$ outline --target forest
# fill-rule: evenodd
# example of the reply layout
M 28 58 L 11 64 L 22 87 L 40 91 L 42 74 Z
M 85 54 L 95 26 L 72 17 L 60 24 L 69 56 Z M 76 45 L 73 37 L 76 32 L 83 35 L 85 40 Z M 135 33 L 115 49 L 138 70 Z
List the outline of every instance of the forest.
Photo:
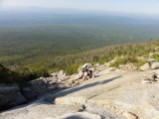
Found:
M 6 83 L 14 82 L 19 83 L 23 85 L 28 81 L 36 78 L 42 76 L 47 76 L 51 73 L 58 71 L 62 69 L 68 74 L 72 74 L 76 72 L 79 66 L 86 62 L 97 63 L 103 63 L 107 62 L 111 60 L 116 56 L 125 55 L 126 53 L 127 58 L 123 61 L 119 61 L 121 62 L 134 61 L 133 56 L 144 54 L 145 55 L 158 45 L 157 39 L 159 38 L 158 30 L 159 32 L 158 22 L 152 19 L 148 19 L 143 22 L 141 18 L 132 17 L 123 17 L 108 15 L 102 15 L 89 13 L 65 13 L 65 15 L 61 13 L 44 13 L 46 12 L 30 13 L 25 14 L 23 13 L 12 13 L 12 15 L 4 11 L 3 14 L 0 14 L 0 65 L 0 82 L 8 82 Z M 17 17 L 21 14 L 21 18 Z M 141 63 L 137 63 L 138 66 Z
M 155 48 L 159 46 L 159 40 L 150 38 L 150 39 L 145 40 L 139 34 L 138 38 L 127 41 L 127 35 L 123 35 L 119 42 L 119 36 L 114 36 L 114 40 L 104 40 L 107 39 L 111 39 L 113 35 L 108 36 L 103 34 L 98 30 L 92 31 L 89 35 L 90 30 L 86 32 L 87 28 L 80 31 L 67 28 L 67 30 L 65 29 L 63 33 L 61 29 L 58 37 L 57 29 L 49 34 L 41 31 L 41 33 L 37 33 L 36 30 L 30 29 L 23 31 L 24 30 L 20 29 L 6 32 L 12 32 L 12 34 L 5 40 L 1 40 L 0 59 L 1 64 L 0 67 L 0 75 L 1 79 L 0 82 L 11 83 L 17 83 L 20 85 L 25 85 L 29 81 L 37 78 L 41 76 L 49 76 L 49 74 L 58 71 L 62 69 L 69 75 L 77 72 L 78 67 L 86 62 L 89 62 L 93 64 L 98 63 L 103 64 L 110 61 L 115 58 L 119 56 L 124 56 L 124 59 L 120 59 L 114 64 L 112 64 L 113 67 L 117 67 L 121 64 L 125 64 L 129 62 L 133 63 L 139 67 L 146 61 L 138 61 L 137 57 L 141 56 L 147 58 L 150 52 L 153 52 Z M 6 38 L 5 35 L 6 35 L 3 29 L 3 33 L 1 33 L 2 38 Z M 25 35 L 28 33 L 28 36 L 21 36 L 24 31 Z M 31 40 L 31 32 L 35 36 Z M 80 38 L 76 37 L 76 31 L 78 34 Z M 16 40 L 13 42 L 11 39 L 11 37 Z M 98 38 L 97 34 L 101 34 Z M 51 29 L 47 29 L 49 32 Z M 94 35 L 95 31 L 96 31 L 95 37 Z M 139 37 L 142 40 L 138 40 Z M 116 37 L 118 40 L 115 41 Z M 69 37 L 66 35 L 69 34 Z M 16 32 L 14 36 L 13 34 Z M 54 34 L 52 33 L 57 32 Z

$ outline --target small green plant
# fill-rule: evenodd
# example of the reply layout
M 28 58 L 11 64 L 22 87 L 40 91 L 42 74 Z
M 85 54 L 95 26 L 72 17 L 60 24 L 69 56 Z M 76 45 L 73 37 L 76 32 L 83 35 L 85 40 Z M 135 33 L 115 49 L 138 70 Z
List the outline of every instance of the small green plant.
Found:
M 110 64 L 110 67 L 115 67 L 120 68 L 118 67 L 122 64 L 126 64 L 126 62 L 127 62 L 125 58 L 117 58 L 116 61 Z
M 77 71 L 77 70 L 79 66 L 78 64 L 74 64 L 70 66 L 65 68 L 64 70 L 66 73 L 66 74 L 70 75 L 78 72 Z
M 119 68 L 120 65 L 124 65 L 128 63 L 135 63 L 139 61 L 134 57 L 130 57 L 124 56 L 126 57 L 121 57 L 116 59 L 116 61 L 110 64 L 110 67 L 115 67 Z
M 137 62 L 133 64 L 138 68 L 138 69 L 146 63 L 146 61 L 140 60 Z
M 93 57 L 93 62 L 95 62 L 95 63 L 100 61 L 100 57 L 96 56 Z
M 159 62 L 159 55 L 157 54 L 153 54 L 152 58 L 153 58 Z

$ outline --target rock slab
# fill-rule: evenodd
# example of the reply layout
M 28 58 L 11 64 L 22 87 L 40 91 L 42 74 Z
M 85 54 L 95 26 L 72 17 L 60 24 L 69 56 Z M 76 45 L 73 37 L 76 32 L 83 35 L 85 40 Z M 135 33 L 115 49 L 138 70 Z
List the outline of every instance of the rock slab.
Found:
M 15 84 L 0 84 L 0 110 L 9 108 L 23 103 L 26 101 L 25 97 L 21 94 L 19 86 Z

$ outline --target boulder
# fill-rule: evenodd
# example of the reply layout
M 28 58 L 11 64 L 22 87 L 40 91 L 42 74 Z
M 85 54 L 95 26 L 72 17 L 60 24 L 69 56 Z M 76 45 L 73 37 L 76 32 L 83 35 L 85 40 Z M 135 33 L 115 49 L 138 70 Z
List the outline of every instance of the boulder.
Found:
M 26 98 L 30 100 L 33 100 L 38 98 L 44 95 L 49 92 L 52 92 L 59 89 L 60 87 L 60 89 L 65 87 L 65 85 L 64 85 L 57 80 L 52 77 L 48 77 L 48 78 L 41 77 L 41 78 L 34 80 L 30 81 L 23 89 L 23 93 Z
M 12 94 L 15 93 L 20 90 L 19 86 L 16 84 L 0 84 L 0 93 L 8 93 Z
M 144 65 L 140 67 L 141 72 L 142 71 L 145 71 L 150 69 L 150 67 L 148 63 L 145 63 Z
M 51 77 L 48 77 L 54 80 L 56 82 L 60 82 L 66 80 L 68 77 L 64 71 L 65 70 L 60 70 L 59 72 L 53 73 L 52 72 Z
M 159 69 L 159 62 L 153 62 L 151 66 L 151 69 Z
M 38 78 L 40 79 L 33 80 L 28 83 L 26 87 L 23 88 L 23 92 L 24 96 L 28 99 L 35 98 L 38 96 L 42 95 L 42 94 L 46 93 L 48 88 L 47 87 L 47 80 L 46 82 L 45 78 Z
M 27 101 L 25 97 L 20 93 L 22 92 L 18 92 L 13 98 L 13 100 L 7 104 L 7 108 L 9 108 L 22 104 Z
M 15 84 L 0 84 L 0 109 L 4 109 L 19 105 L 20 104 L 24 103 L 26 101 L 25 97 L 21 94 L 19 86 Z
M 156 63 L 156 60 L 152 58 L 151 58 L 147 60 L 147 63 L 149 64 L 150 68 L 155 61 Z
M 151 58 L 152 59 L 148 59 L 147 62 L 148 63 L 146 63 L 142 66 L 140 68 L 141 71 L 146 71 L 147 70 L 154 69 L 156 64 L 156 60 Z
M 23 88 L 23 92 L 24 96 L 28 99 L 33 99 L 38 97 L 44 94 L 48 91 L 48 84 L 46 83 L 48 83 L 46 79 L 41 77 L 41 78 L 34 80 L 31 81 L 27 84 L 28 85 Z
M 158 52 L 159 51 L 159 47 L 157 47 L 153 50 L 156 52 Z
M 59 80 L 59 81 L 63 81 L 63 80 L 67 79 L 67 76 L 65 72 L 63 71 L 65 70 L 62 70 L 58 72 L 57 76 Z
M 23 90 L 23 95 L 29 100 L 35 99 L 37 97 L 37 93 L 34 91 L 33 91 L 31 87 L 24 87 Z

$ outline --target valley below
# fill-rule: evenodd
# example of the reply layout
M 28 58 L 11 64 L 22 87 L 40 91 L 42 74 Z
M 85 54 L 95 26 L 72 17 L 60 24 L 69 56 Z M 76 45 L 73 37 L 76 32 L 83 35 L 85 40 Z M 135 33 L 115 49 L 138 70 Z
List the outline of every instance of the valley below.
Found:
M 1 11 L 0 18 L 0 119 L 159 119 L 159 38 L 159 30 L 158 17 L 153 16 L 146 16 L 112 13 L 95 12 L 87 11 L 87 12 L 67 10 L 55 10 L 42 9 L 30 11 L 31 7 L 28 11 Z

